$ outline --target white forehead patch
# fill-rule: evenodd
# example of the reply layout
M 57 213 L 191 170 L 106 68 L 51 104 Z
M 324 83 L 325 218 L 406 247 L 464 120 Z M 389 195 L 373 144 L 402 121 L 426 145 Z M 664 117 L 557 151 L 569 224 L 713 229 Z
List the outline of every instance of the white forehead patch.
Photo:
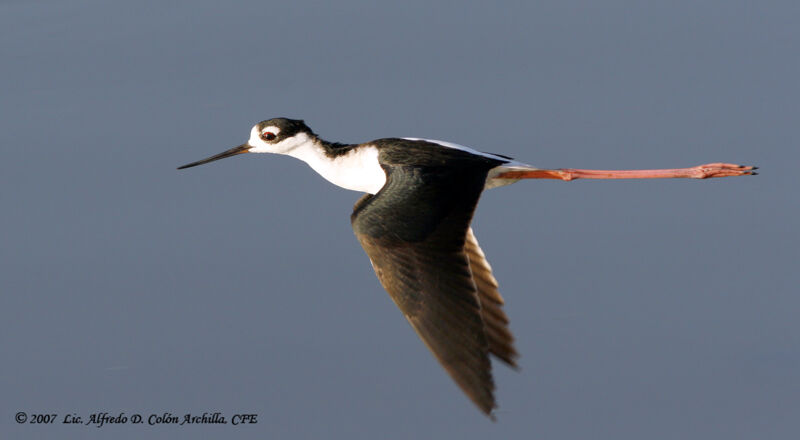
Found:
M 256 144 L 254 141 L 259 139 L 259 135 L 260 135 L 258 127 L 258 125 L 256 125 L 252 127 L 250 135 L 248 142 L 251 146 L 255 146 Z

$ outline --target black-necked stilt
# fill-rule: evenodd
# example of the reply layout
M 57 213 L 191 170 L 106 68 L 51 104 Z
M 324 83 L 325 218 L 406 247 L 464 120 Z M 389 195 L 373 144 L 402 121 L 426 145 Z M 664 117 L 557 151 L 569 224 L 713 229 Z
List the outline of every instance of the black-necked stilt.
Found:
M 755 167 L 718 163 L 680 169 L 607 171 L 572 169 L 538 169 L 501 155 L 485 153 L 447 142 L 414 138 L 386 138 L 360 144 L 331 143 L 321 139 L 301 120 L 277 118 L 260 122 L 252 128 L 248 142 L 224 152 L 180 167 L 184 169 L 242 153 L 274 153 L 290 155 L 304 161 L 327 180 L 341 187 L 366 193 L 355 204 L 350 220 L 356 235 L 366 252 L 380 281 L 420 337 L 468 397 L 488 416 L 496 406 L 489 353 L 514 368 L 517 355 L 496 280 L 470 226 L 473 213 L 483 190 L 513 183 L 520 179 L 539 178 L 570 180 L 581 178 L 605 179 L 686 177 L 699 178 L 753 175 Z

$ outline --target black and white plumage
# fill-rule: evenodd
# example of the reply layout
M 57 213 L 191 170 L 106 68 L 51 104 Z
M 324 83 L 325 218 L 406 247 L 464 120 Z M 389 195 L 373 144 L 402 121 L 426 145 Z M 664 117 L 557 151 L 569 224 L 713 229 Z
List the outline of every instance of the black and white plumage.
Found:
M 754 168 L 728 164 L 710 164 L 688 169 L 613 171 L 581 170 L 541 170 L 500 155 L 484 153 L 452 143 L 414 138 L 386 138 L 360 144 L 331 143 L 321 139 L 301 120 L 278 118 L 260 122 L 253 127 L 247 142 L 217 155 L 179 167 L 186 168 L 243 153 L 273 153 L 290 155 L 304 161 L 327 180 L 341 187 L 366 193 L 354 206 L 351 221 L 356 236 L 366 252 L 381 283 L 423 341 L 467 396 L 488 416 L 496 406 L 490 355 L 515 368 L 517 355 L 496 280 L 470 226 L 480 196 L 484 189 L 506 185 L 525 178 L 555 178 L 565 180 L 581 178 L 716 177 L 751 174 Z
M 249 142 L 218 155 L 180 167 L 186 168 L 244 152 L 273 152 L 291 155 L 305 161 L 325 178 L 342 187 L 367 192 L 355 205 L 351 218 L 355 234 L 365 250 L 381 283 L 424 342 L 455 381 L 482 411 L 489 414 L 496 405 L 489 354 L 514 367 L 517 355 L 497 284 L 490 267 L 470 227 L 472 216 L 491 170 L 504 165 L 522 166 L 506 157 L 476 152 L 464 147 L 420 139 L 388 138 L 356 145 L 325 142 L 314 134 L 302 121 L 278 118 L 261 122 L 252 128 Z

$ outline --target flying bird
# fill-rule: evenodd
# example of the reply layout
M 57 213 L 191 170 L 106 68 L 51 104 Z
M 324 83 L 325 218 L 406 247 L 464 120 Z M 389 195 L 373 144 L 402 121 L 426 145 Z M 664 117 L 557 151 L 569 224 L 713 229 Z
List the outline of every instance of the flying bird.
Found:
M 480 410 L 491 417 L 496 404 L 489 354 L 514 368 L 518 356 L 495 276 L 469 224 L 483 190 L 508 185 L 522 179 L 558 179 L 566 181 L 580 179 L 669 178 L 702 178 L 753 175 L 756 167 L 717 163 L 677 169 L 635 170 L 539 169 L 502 155 L 486 153 L 453 143 L 419 138 L 385 138 L 358 144 L 331 143 L 319 137 L 301 120 L 274 118 L 253 125 L 247 142 L 216 155 L 178 167 L 182 169 L 245 153 L 272 153 L 288 155 L 302 160 L 328 181 L 343 188 L 365 193 L 355 204 L 351 217 L 351 224 L 381 283 L 419 336 L 456 383 Z

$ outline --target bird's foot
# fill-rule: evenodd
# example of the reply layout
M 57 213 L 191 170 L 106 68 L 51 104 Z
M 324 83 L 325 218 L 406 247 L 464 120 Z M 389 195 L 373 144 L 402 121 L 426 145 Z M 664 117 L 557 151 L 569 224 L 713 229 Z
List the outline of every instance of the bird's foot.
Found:
M 755 171 L 759 167 L 747 166 L 725 163 L 710 163 L 691 168 L 689 169 L 690 175 L 689 177 L 699 179 L 748 175 L 758 175 Z

